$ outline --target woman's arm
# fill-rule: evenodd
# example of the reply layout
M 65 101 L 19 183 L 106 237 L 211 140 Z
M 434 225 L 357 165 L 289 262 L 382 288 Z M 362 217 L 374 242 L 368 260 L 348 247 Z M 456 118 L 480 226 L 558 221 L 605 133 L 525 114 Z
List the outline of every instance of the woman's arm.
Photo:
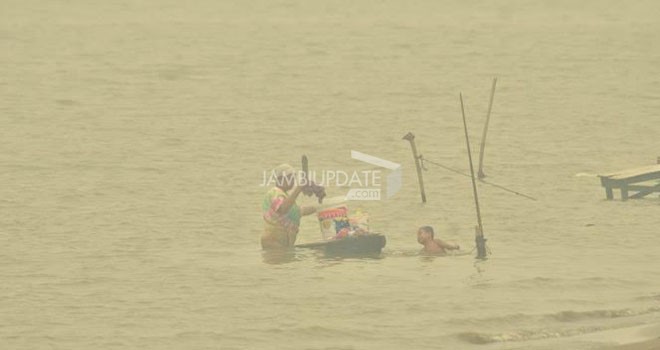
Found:
M 300 186 L 296 186 L 289 196 L 284 200 L 277 210 L 277 214 L 282 215 L 286 215 L 289 211 L 295 202 L 298 196 L 301 192 L 302 191 L 302 187 Z

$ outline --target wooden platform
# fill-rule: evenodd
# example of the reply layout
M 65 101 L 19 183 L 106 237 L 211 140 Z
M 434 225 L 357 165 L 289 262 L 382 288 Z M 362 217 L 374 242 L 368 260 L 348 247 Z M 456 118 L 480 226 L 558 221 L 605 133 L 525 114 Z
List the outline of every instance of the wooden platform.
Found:
M 621 189 L 621 200 L 640 198 L 655 192 L 660 192 L 660 182 L 653 183 L 652 180 L 660 180 L 660 164 L 649 166 L 640 168 L 621 171 L 604 175 L 599 175 L 603 187 L 605 187 L 607 200 L 611 200 L 614 198 L 613 189 Z M 630 194 L 631 191 L 635 193 Z
M 367 234 L 351 236 L 342 239 L 322 241 L 295 245 L 296 248 L 305 248 L 321 250 L 327 255 L 332 256 L 369 256 L 378 255 L 386 244 L 386 240 L 385 236 L 378 233 L 369 233 Z

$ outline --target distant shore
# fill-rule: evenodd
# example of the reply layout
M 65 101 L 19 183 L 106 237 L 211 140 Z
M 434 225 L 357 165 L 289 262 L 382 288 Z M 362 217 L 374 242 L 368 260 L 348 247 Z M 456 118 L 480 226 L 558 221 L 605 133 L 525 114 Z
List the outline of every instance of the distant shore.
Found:
M 604 348 L 604 350 L 653 350 L 660 349 L 660 338 L 650 340 L 637 343 L 633 343 L 629 344 L 612 346 Z
M 646 324 L 648 325 L 635 326 L 609 330 L 593 333 L 582 338 L 610 344 L 602 346 L 604 350 L 651 350 L 660 349 L 660 337 L 657 335 L 660 334 L 660 324 Z

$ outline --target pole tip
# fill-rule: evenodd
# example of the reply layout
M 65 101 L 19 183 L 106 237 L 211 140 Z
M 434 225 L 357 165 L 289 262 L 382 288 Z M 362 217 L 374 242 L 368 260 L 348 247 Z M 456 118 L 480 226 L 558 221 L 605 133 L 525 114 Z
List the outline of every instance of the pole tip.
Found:
M 415 137 L 413 133 L 411 132 L 409 132 L 405 135 L 404 135 L 402 139 L 404 140 L 408 140 L 409 141 L 414 140 Z

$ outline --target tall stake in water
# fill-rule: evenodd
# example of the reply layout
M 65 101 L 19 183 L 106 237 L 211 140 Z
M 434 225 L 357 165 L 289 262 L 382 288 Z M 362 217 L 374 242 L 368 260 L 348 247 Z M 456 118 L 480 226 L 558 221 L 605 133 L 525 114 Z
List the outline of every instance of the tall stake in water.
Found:
M 410 142 L 415 163 L 417 173 L 421 196 L 422 202 L 426 204 L 426 197 L 425 192 L 422 172 L 422 168 L 420 162 L 421 156 L 418 155 L 415 142 L 415 135 L 410 132 L 405 135 L 402 139 Z
M 497 78 L 494 78 L 493 81 L 488 109 L 487 116 L 484 128 L 480 146 L 478 178 L 482 179 L 486 177 L 485 173 L 483 171 L 483 163 L 486 139 L 489 123 L 494 97 L 495 90 L 497 81 Z
M 464 127 L 466 141 L 472 182 L 478 225 L 477 229 L 475 233 L 475 239 L 477 250 L 477 259 L 485 259 L 487 254 L 485 244 L 486 240 L 483 234 L 483 228 L 479 205 L 477 189 L 475 177 L 473 164 L 471 155 L 471 151 L 469 137 L 464 108 L 463 97 L 462 99 L 462 92 L 459 96 L 461 105 L 461 109 Z

